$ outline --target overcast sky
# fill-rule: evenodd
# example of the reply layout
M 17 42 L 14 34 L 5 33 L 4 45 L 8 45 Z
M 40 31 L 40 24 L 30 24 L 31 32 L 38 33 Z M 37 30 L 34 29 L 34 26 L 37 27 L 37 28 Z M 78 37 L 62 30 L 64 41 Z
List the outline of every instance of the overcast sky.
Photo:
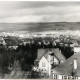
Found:
M 11 1 L 4 2 L 0 1 L 0 22 L 5 23 L 15 23 L 20 22 L 18 23 L 23 22 L 61 22 L 63 21 L 67 22 L 65 21 L 70 22 L 76 22 L 78 21 L 79 23 L 80 19 L 80 2 L 48 2 L 50 1 L 46 2 L 42 2 L 40 1 L 36 2 L 22 1 L 24 2 L 20 1 L 13 1 L 9 2 Z

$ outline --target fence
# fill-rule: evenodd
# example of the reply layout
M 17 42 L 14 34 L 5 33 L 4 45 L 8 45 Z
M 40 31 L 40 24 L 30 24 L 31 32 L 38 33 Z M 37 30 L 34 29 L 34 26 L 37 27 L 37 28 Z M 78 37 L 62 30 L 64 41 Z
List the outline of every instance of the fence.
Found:
M 80 79 L 80 77 L 73 76 L 69 76 L 60 74 L 53 74 L 53 79 Z

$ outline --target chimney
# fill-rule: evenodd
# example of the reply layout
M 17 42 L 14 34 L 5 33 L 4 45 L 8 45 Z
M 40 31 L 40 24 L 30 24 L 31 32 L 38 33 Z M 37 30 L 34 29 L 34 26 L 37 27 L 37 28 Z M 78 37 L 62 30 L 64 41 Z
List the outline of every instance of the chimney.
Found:
M 77 68 L 77 58 L 75 56 L 74 60 L 74 64 L 73 62 L 74 68 L 75 71 Z

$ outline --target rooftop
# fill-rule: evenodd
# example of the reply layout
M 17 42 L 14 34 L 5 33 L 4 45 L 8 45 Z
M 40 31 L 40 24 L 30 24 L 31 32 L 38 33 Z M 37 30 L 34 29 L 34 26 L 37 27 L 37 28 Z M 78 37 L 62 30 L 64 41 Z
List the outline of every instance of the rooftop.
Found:
M 48 54 L 47 53 L 48 49 L 38 49 L 38 52 L 37 57 L 35 61 L 39 61 L 44 55 L 47 59 Z
M 79 76 L 80 76 L 80 52 L 78 52 L 78 53 L 72 56 L 68 59 L 67 60 L 66 62 L 61 64 L 55 68 L 53 69 L 53 73 L 59 74 L 70 75 L 71 75 L 73 68 L 73 61 L 75 58 L 76 56 L 77 60 L 77 64 L 78 66 L 76 75 Z
M 36 61 L 38 61 L 44 56 L 47 60 L 48 58 L 48 53 L 49 55 L 51 51 L 52 54 L 53 52 L 57 59 L 61 60 L 59 61 L 64 61 L 65 63 L 66 59 L 60 51 L 59 48 L 53 48 L 47 49 L 49 48 L 45 49 L 38 49 L 38 55 L 36 59 Z

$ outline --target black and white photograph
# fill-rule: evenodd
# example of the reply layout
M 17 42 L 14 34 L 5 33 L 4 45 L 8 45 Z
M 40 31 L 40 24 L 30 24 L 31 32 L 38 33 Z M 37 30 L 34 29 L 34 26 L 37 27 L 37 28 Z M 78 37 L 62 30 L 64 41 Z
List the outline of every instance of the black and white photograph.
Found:
M 67 1 L 0 1 L 0 79 L 80 79 L 80 3 L 78 0 L 77 2 Z

